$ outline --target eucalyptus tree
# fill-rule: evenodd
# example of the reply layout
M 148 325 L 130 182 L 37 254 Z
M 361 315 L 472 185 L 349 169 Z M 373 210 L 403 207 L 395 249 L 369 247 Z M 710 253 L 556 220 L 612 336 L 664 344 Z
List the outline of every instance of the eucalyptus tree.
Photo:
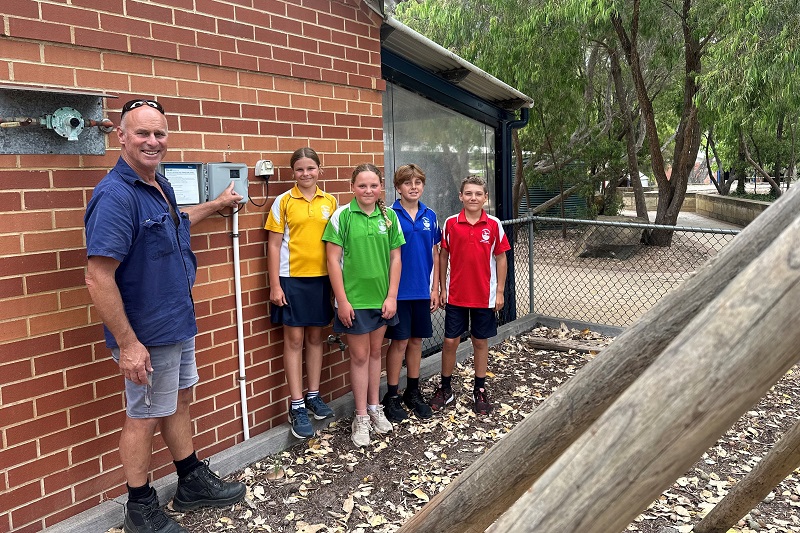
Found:
M 615 92 L 627 88 L 624 82 L 615 88 L 610 72 L 608 56 L 610 47 L 600 39 L 588 39 L 585 29 L 564 18 L 552 17 L 544 19 L 539 15 L 546 4 L 543 0 L 424 0 L 416 2 L 404 2 L 397 7 L 396 16 L 401 21 L 532 97 L 534 101 L 529 126 L 513 136 L 518 163 L 514 189 L 515 213 L 528 184 L 535 181 L 553 186 L 562 183 L 568 187 L 567 191 L 582 189 L 585 195 L 591 195 L 600 179 L 615 184 L 621 170 L 620 158 L 624 158 L 626 151 L 623 111 L 614 104 Z M 635 117 L 635 112 L 627 109 L 627 117 Z

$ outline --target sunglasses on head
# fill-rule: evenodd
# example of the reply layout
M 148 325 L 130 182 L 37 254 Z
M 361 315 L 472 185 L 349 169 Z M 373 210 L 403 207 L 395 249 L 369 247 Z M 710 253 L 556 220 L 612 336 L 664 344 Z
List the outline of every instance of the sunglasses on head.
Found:
M 142 106 L 146 105 L 157 110 L 162 114 L 165 114 L 164 110 L 160 103 L 156 101 L 152 100 L 137 99 L 129 101 L 123 105 L 121 112 L 121 116 L 124 116 L 127 112 Z

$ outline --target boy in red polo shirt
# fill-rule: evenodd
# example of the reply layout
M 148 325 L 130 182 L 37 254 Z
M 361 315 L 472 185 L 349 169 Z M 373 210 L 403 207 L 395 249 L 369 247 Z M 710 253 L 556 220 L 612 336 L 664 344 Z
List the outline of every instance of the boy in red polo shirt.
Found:
M 486 181 L 477 176 L 469 176 L 461 182 L 459 198 L 464 207 L 461 212 L 446 219 L 443 225 L 440 258 L 441 305 L 445 308 L 445 337 L 442 350 L 441 383 L 430 402 L 431 408 L 437 411 L 454 401 L 451 380 L 456 361 L 456 353 L 461 337 L 471 323 L 470 331 L 474 355 L 474 369 L 475 381 L 473 394 L 474 404 L 473 409 L 476 414 L 488 414 L 492 408 L 485 386 L 488 363 L 488 339 L 497 334 L 496 312 L 504 306 L 504 292 L 507 270 L 507 261 L 505 253 L 510 247 L 499 219 L 486 213 L 482 208 L 487 199 Z

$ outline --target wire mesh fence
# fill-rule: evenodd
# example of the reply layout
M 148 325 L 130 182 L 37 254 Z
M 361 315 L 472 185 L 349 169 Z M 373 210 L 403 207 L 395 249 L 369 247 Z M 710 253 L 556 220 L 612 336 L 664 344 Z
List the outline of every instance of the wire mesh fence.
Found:
M 702 264 L 715 255 L 738 234 L 739 230 L 701 228 L 618 222 L 532 217 L 528 219 L 504 222 L 505 229 L 514 239 L 514 277 L 517 317 L 531 312 L 556 317 L 624 327 L 631 324 L 670 291 L 693 274 Z M 644 245 L 653 232 L 667 232 L 669 246 Z
M 715 255 L 738 234 L 739 230 L 668 226 L 635 223 L 538 217 L 502 221 L 512 247 L 508 258 L 509 269 L 505 295 L 506 306 L 498 315 L 498 325 L 532 313 L 572 320 L 624 327 L 629 326 L 665 295 L 694 273 L 702 264 Z M 444 311 L 433 313 L 434 336 L 422 345 L 426 356 L 440 350 L 444 334 Z M 669 247 L 643 244 L 652 231 L 668 232 L 671 237 Z

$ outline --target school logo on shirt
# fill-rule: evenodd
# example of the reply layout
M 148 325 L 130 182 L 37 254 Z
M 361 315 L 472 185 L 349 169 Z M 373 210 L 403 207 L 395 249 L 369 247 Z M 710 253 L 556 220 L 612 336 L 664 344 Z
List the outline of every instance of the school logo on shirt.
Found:
M 378 222 L 378 226 L 379 234 L 386 234 L 387 232 L 387 228 L 384 220 L 382 219 Z
M 426 217 L 423 217 L 422 220 L 423 226 L 425 231 L 430 231 L 431 229 L 431 224 L 430 220 Z
M 322 217 L 326 220 L 330 218 L 331 214 L 331 210 L 330 206 L 326 205 L 322 205 L 324 206 L 321 206 L 321 211 Z
M 491 235 L 490 230 L 485 228 L 481 230 L 481 242 L 484 243 L 489 243 Z

